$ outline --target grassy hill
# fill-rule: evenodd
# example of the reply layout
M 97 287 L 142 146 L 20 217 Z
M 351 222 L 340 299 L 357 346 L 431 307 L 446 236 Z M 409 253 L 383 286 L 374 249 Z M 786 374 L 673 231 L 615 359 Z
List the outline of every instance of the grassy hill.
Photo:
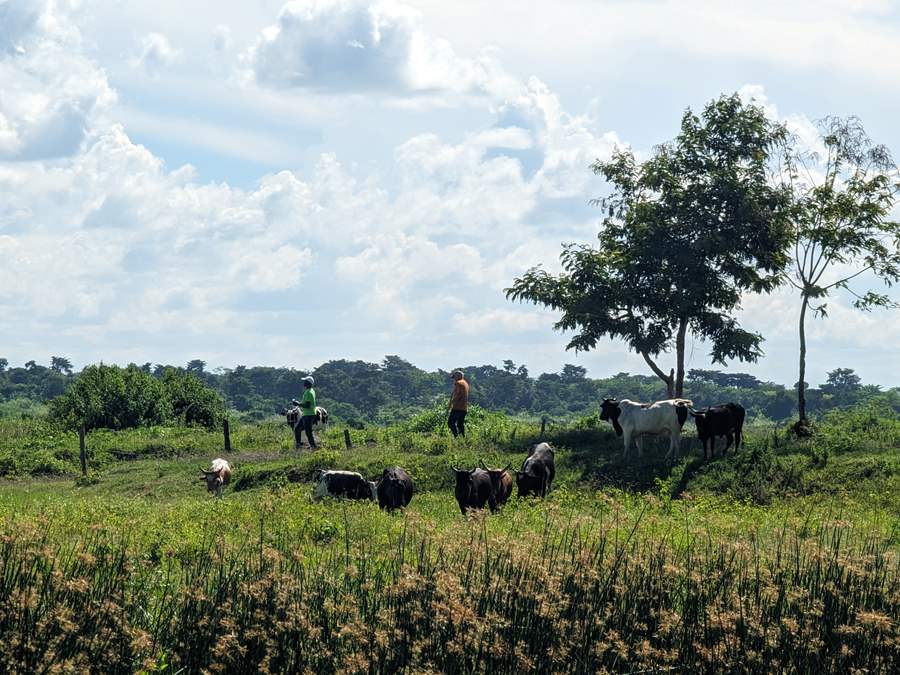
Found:
M 546 430 L 557 451 L 557 480 L 547 501 L 513 499 L 500 513 L 461 516 L 453 498 L 450 465 L 518 465 L 539 432 L 538 424 L 476 410 L 467 440 L 452 441 L 437 409 L 395 426 L 352 430 L 349 451 L 339 426 L 324 432 L 319 452 L 294 451 L 290 429 L 275 421 L 237 426 L 232 432 L 234 475 L 223 499 L 212 499 L 198 479 L 197 467 L 221 453 L 221 435 L 196 429 L 158 428 L 88 434 L 92 471 L 88 479 L 77 478 L 77 440 L 36 420 L 0 421 L 0 461 L 8 477 L 0 483 L 0 594 L 11 599 L 0 612 L 0 668 L 38 671 L 50 665 L 81 671 L 100 661 L 121 672 L 227 671 L 392 672 L 404 668 L 416 671 L 501 672 L 523 669 L 557 672 L 676 670 L 767 672 L 782 670 L 897 670 L 900 630 L 900 422 L 863 409 L 822 421 L 813 440 L 796 441 L 772 426 L 750 428 L 744 451 L 703 463 L 696 438 L 684 438 L 682 458 L 672 467 L 663 461 L 665 443 L 652 445 L 643 458 L 622 457 L 620 439 L 592 418 Z M 405 513 L 386 515 L 374 503 L 312 502 L 310 478 L 317 468 L 355 469 L 371 478 L 393 463 L 406 467 L 416 482 L 416 495 Z

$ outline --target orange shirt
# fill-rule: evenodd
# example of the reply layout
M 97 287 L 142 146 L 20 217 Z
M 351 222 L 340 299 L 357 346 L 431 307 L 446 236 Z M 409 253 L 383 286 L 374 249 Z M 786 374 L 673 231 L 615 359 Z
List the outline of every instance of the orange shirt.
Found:
M 454 382 L 453 390 L 450 401 L 450 406 L 451 410 L 462 411 L 467 411 L 468 405 L 468 397 L 469 385 L 463 378 Z

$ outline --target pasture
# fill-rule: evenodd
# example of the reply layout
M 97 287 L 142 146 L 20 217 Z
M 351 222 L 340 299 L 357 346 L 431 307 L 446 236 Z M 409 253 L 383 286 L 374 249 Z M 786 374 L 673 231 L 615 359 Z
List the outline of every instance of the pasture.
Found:
M 557 447 L 557 477 L 546 501 L 513 498 L 498 514 L 459 515 L 449 466 L 520 464 L 538 432 L 536 425 L 478 411 L 466 441 L 453 441 L 442 428 L 438 410 L 395 426 L 352 431 L 353 449 L 345 449 L 340 426 L 324 432 L 318 452 L 295 451 L 289 428 L 274 421 L 236 427 L 232 433 L 234 474 L 222 500 L 209 496 L 197 468 L 221 453 L 221 435 L 193 429 L 158 428 L 89 434 L 92 474 L 77 479 L 77 440 L 38 421 L 0 420 L 0 543 L 0 669 L 24 672 L 106 670 L 121 672 L 512 672 L 631 672 L 896 671 L 900 660 L 900 421 L 860 410 L 824 420 L 813 440 L 796 441 L 769 427 L 747 427 L 745 450 L 704 463 L 696 437 L 684 435 L 681 459 L 671 467 L 663 461 L 668 442 L 646 443 L 644 457 L 621 458 L 621 441 L 595 417 L 547 430 L 547 439 Z M 369 502 L 312 502 L 310 479 L 319 468 L 352 469 L 370 478 L 394 463 L 409 470 L 417 490 L 407 510 L 391 515 Z

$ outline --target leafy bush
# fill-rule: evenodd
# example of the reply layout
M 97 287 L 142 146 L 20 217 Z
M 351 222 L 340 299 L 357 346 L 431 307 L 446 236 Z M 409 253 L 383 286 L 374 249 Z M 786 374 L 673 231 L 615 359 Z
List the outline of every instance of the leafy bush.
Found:
M 49 406 L 50 417 L 63 428 L 76 429 L 83 424 L 88 430 L 99 429 L 117 430 L 158 425 L 174 421 L 189 425 L 201 426 L 210 429 L 218 427 L 224 415 L 224 404 L 220 396 L 192 374 L 168 368 L 161 381 L 133 364 L 125 368 L 100 364 L 84 368 L 66 393 L 52 400 Z
M 159 381 L 135 366 L 124 368 L 100 364 L 85 368 L 66 393 L 52 400 L 49 407 L 51 418 L 66 428 L 74 429 L 84 425 L 88 430 L 101 428 L 123 429 L 162 423 L 166 420 L 168 411 L 167 401 L 163 387 Z
M 168 368 L 164 374 L 162 383 L 170 406 L 172 417 L 177 421 L 189 426 L 201 426 L 208 429 L 214 429 L 221 425 L 225 412 L 224 402 L 217 392 L 207 386 L 197 377 L 191 373 Z

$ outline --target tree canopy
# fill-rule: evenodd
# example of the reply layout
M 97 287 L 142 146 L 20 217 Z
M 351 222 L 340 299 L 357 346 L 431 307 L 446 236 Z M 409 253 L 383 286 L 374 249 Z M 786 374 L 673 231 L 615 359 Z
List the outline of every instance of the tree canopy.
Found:
M 795 138 L 784 158 L 784 166 L 779 175 L 792 200 L 792 249 L 791 272 L 787 279 L 800 293 L 798 407 L 801 424 L 806 418 L 805 374 L 807 349 L 805 327 L 808 308 L 821 318 L 827 315 L 826 299 L 836 290 L 842 289 L 852 295 L 855 308 L 868 311 L 873 308 L 895 306 L 889 296 L 872 288 L 853 289 L 850 282 L 879 280 L 887 287 L 900 279 L 900 223 L 891 220 L 889 216 L 900 192 L 897 168 L 887 148 L 871 141 L 858 118 L 827 117 L 819 123 L 818 149 L 808 147 Z
M 613 194 L 597 202 L 607 211 L 595 245 L 566 244 L 561 254 L 563 273 L 554 276 L 539 266 L 529 270 L 506 290 L 508 298 L 545 305 L 562 312 L 554 328 L 575 332 L 567 346 L 577 351 L 593 349 L 601 338 L 621 339 L 643 357 L 653 372 L 666 383 L 669 396 L 683 394 L 685 336 L 689 333 L 710 344 L 712 362 L 724 364 L 731 358 L 754 362 L 761 354 L 762 335 L 742 329 L 735 316 L 743 292 L 770 292 L 779 282 L 789 257 L 788 190 L 771 182 L 770 153 L 786 136 L 784 128 L 770 121 L 762 110 L 733 94 L 708 103 L 699 117 L 689 110 L 682 117 L 680 132 L 674 141 L 659 146 L 651 158 L 640 163 L 630 149 L 617 149 L 609 161 L 597 161 L 591 168 L 609 182 Z M 676 369 L 666 374 L 657 362 L 659 354 L 675 349 Z

